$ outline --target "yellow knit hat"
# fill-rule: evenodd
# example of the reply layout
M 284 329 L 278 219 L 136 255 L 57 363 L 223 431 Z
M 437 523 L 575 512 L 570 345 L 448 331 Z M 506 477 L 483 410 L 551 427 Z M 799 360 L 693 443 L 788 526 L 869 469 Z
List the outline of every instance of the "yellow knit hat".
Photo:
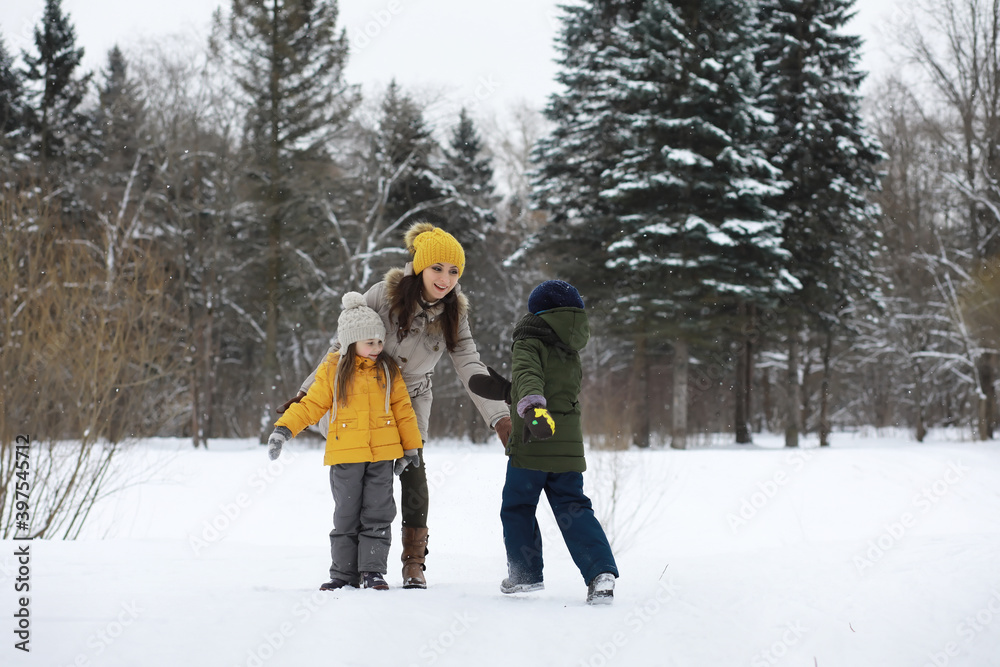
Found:
M 438 262 L 446 262 L 454 265 L 458 268 L 459 276 L 464 272 L 465 256 L 462 246 L 452 235 L 429 223 L 416 223 L 409 229 L 404 237 L 407 249 L 413 256 L 413 272 L 418 275 L 424 268 Z

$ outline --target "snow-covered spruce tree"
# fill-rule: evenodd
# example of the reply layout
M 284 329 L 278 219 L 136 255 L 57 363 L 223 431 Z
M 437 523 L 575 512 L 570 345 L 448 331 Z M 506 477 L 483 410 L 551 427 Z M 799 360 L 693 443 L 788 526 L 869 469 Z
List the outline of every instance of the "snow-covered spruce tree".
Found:
M 453 191 L 454 201 L 442 209 L 445 218 L 444 227 L 458 238 L 465 250 L 467 269 L 461 280 L 463 293 L 467 294 L 472 305 L 469 316 L 470 324 L 481 356 L 487 364 L 498 367 L 509 358 L 511 334 L 519 312 L 513 308 L 523 286 L 516 280 L 521 274 L 504 269 L 503 260 L 518 247 L 522 238 L 512 238 L 498 228 L 496 210 L 501 200 L 494 190 L 494 171 L 479 128 L 463 107 L 455 125 L 448 130 L 446 144 L 442 146 L 443 160 L 441 172 L 446 188 Z M 455 405 L 444 412 L 442 421 L 455 420 L 454 424 L 442 424 L 441 428 L 458 437 L 469 437 L 476 440 L 492 437 L 492 431 L 486 427 L 450 364 L 442 366 L 442 382 L 435 381 L 435 392 L 451 394 Z
M 76 211 L 73 217 L 77 216 L 82 206 L 75 192 L 79 174 L 84 168 L 83 154 L 88 152 L 90 127 L 89 119 L 80 108 L 89 87 L 92 74 L 78 71 L 85 49 L 77 47 L 75 30 L 68 15 L 62 11 L 61 0 L 46 0 L 41 24 L 34 29 L 35 54 L 23 52 L 22 59 L 26 65 L 27 119 L 31 134 L 27 153 L 37 167 L 39 177 L 60 187 L 64 211 Z
M 782 245 L 790 254 L 789 270 L 799 286 L 783 299 L 782 310 L 788 324 L 789 368 L 795 369 L 798 337 L 803 326 L 819 337 L 823 368 L 819 426 L 821 444 L 828 444 L 830 361 L 835 340 L 851 329 L 846 313 L 856 312 L 851 303 L 867 298 L 876 285 L 871 262 L 879 247 L 875 221 L 879 209 L 868 201 L 868 193 L 878 188 L 877 164 L 885 157 L 877 140 L 869 133 L 862 119 L 859 87 L 865 75 L 857 70 L 861 39 L 843 32 L 855 0 L 761 0 L 762 43 L 757 55 L 762 75 L 761 106 L 774 116 L 775 131 L 768 141 L 768 155 L 789 185 L 773 204 L 786 215 Z M 787 407 L 786 445 L 797 445 L 800 403 L 794 390 L 797 379 L 789 378 L 791 399 Z
M 676 339 L 678 353 L 686 354 L 687 345 L 717 346 L 719 341 L 742 335 L 748 305 L 771 305 L 794 284 L 783 269 L 787 254 L 780 246 L 783 217 L 768 204 L 785 186 L 762 150 L 772 120 L 756 106 L 758 80 L 752 55 L 755 22 L 748 5 L 709 0 L 695 3 L 646 2 L 636 20 L 622 27 L 632 38 L 619 62 L 630 143 L 618 165 L 605 175 L 603 197 L 613 203 L 620 230 L 617 238 L 609 247 L 609 266 L 629 275 L 635 288 L 619 301 L 648 332 Z
M 120 176 L 131 174 L 135 160 L 146 140 L 143 136 L 145 113 L 145 105 L 137 81 L 130 76 L 128 62 L 117 45 L 108 51 L 105 69 L 101 73 L 101 80 L 98 84 L 98 104 L 95 114 L 95 144 L 101 157 L 100 170 Z
M 494 216 L 489 207 L 495 203 L 493 180 L 494 173 L 489 156 L 484 155 L 485 145 L 474 122 L 464 107 L 460 111 L 458 122 L 450 131 L 448 146 L 443 149 L 445 158 L 444 175 L 459 191 L 473 199 L 472 203 L 481 203 L 487 205 L 474 213 L 477 218 L 489 220 Z
M 485 296 L 501 288 L 504 272 L 501 265 L 503 251 L 490 245 L 490 233 L 496 226 L 495 209 L 499 200 L 494 192 L 493 171 L 489 157 L 484 154 L 484 145 L 475 124 L 463 108 L 460 113 L 458 122 L 448 133 L 448 145 L 442 146 L 443 162 L 440 170 L 444 188 L 449 190 L 454 200 L 442 209 L 446 227 L 462 244 L 466 252 L 468 265 L 477 269 L 464 275 L 462 283 L 464 290 Z M 497 316 L 491 322 L 503 327 L 504 321 L 499 319 L 500 313 L 480 312 L 474 322 L 485 324 L 490 315 Z
M 762 151 L 766 117 L 755 105 L 757 81 L 750 41 L 752 16 L 744 5 L 710 1 L 679 3 L 654 1 L 618 6 L 611 20 L 593 4 L 570 15 L 566 36 L 590 33 L 601 37 L 574 47 L 589 56 L 589 73 L 563 77 L 569 92 L 550 103 L 549 114 L 559 129 L 541 150 L 541 202 L 567 219 L 564 244 L 590 250 L 576 273 L 593 272 L 600 281 L 603 318 L 642 342 L 668 338 L 675 342 L 674 446 L 684 446 L 687 378 L 685 372 L 689 344 L 712 346 L 740 323 L 737 317 L 742 303 L 771 303 L 791 286 L 782 268 L 786 253 L 780 248 L 781 220 L 766 201 L 780 193 L 783 185 Z
M 90 192 L 91 206 L 106 234 L 127 237 L 121 239 L 127 244 L 150 230 L 139 230 L 143 209 L 155 168 L 144 125 L 145 105 L 138 83 L 128 72 L 128 61 L 116 45 L 107 53 L 107 64 L 100 74 L 98 85 L 98 103 L 93 112 L 94 119 L 92 141 L 95 158 L 93 167 L 83 178 Z
M 286 278 L 288 272 L 303 263 L 295 251 L 317 244 L 316 222 L 334 177 L 329 145 L 333 136 L 342 129 L 357 94 L 344 82 L 343 71 L 349 51 L 345 33 L 335 31 L 339 8 L 335 0 L 232 0 L 229 17 L 215 16 L 216 45 L 225 44 L 245 111 L 244 135 L 248 193 L 258 205 L 248 218 L 246 251 L 255 268 L 247 271 L 246 311 L 262 310 L 266 337 L 259 365 L 261 385 L 258 399 L 269 421 L 273 398 L 290 392 L 297 378 L 282 379 L 278 353 L 296 321 L 296 307 L 310 308 L 296 297 L 305 291 Z
M 9 174 L 25 135 L 24 84 L 21 72 L 15 67 L 13 55 L 8 51 L 2 35 L 0 35 L 0 168 Z M 5 191 L 8 185 L 0 182 L 0 191 Z
M 561 276 L 575 284 L 594 301 L 615 296 L 604 268 L 607 239 L 614 229 L 615 221 L 608 202 L 600 195 L 604 189 L 603 174 L 616 165 L 625 147 L 624 122 L 616 105 L 620 81 L 614 77 L 612 60 L 620 54 L 622 35 L 616 26 L 642 3 L 623 0 L 593 0 L 585 3 L 563 6 L 561 31 L 557 39 L 560 69 L 556 76 L 561 89 L 550 97 L 544 116 L 553 124 L 551 132 L 537 143 L 532 157 L 537 169 L 532 175 L 532 196 L 536 205 L 547 213 L 550 223 L 525 244 L 532 262 L 541 261 L 552 275 Z
M 385 201 L 384 218 L 394 230 L 397 239 L 409 224 L 419 219 L 438 224 L 446 220 L 445 207 L 455 202 L 455 193 L 449 191 L 442 179 L 440 157 L 441 148 L 424 116 L 424 107 L 393 80 L 390 84 L 384 97 L 375 148 L 382 156 L 381 162 L 393 172 L 392 183 Z
M 440 187 L 442 180 L 435 170 L 440 149 L 424 119 L 423 107 L 392 81 L 380 97 L 371 101 L 352 120 L 349 136 L 341 151 L 348 154 L 347 180 L 338 199 L 331 202 L 326 211 L 327 220 L 335 235 L 333 260 L 338 266 L 339 280 L 345 289 L 363 291 L 379 280 L 389 268 L 401 266 L 408 256 L 403 247 L 402 237 L 409 225 L 418 220 L 428 220 L 438 223 L 442 220 L 440 209 L 453 200 Z
M 643 387 L 645 337 L 634 331 L 634 319 L 622 317 L 617 298 L 634 290 L 631 276 L 608 267 L 607 245 L 620 231 L 611 203 L 601 195 L 605 188 L 604 175 L 616 166 L 628 144 L 628 119 L 622 114 L 622 97 L 626 95 L 616 63 L 631 36 L 622 33 L 620 25 L 634 19 L 643 3 L 620 0 L 594 0 L 563 7 L 562 26 L 557 42 L 560 68 L 556 76 L 561 90 L 551 96 L 544 115 L 552 124 L 552 130 L 537 143 L 532 155 L 536 170 L 530 174 L 534 204 L 548 215 L 548 223 L 525 242 L 523 253 L 518 253 L 516 263 L 523 268 L 540 268 L 544 277 L 565 279 L 576 285 L 586 299 L 595 331 L 608 331 L 607 350 L 596 339 L 592 349 L 602 348 L 599 376 L 613 382 L 614 375 L 638 370 L 640 381 L 630 382 L 632 420 L 616 410 L 605 419 L 595 415 L 596 421 L 614 424 L 615 440 L 622 438 L 628 422 L 649 414 L 645 404 L 647 393 Z M 645 433 L 634 434 L 639 445 L 648 442 L 648 428 Z

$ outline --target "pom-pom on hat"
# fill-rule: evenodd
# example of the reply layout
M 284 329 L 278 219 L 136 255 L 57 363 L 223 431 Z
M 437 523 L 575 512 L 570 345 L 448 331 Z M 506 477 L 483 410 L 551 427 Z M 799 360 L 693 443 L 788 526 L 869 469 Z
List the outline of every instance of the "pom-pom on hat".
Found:
M 446 262 L 454 265 L 458 268 L 459 276 L 464 272 L 465 256 L 462 246 L 452 235 L 429 223 L 415 223 L 407 232 L 404 238 L 407 250 L 413 255 L 412 265 L 415 274 L 419 274 L 424 268 L 438 262 Z
M 576 288 L 566 282 L 559 280 L 551 280 L 540 283 L 531 293 L 528 300 L 528 311 L 534 314 L 560 307 L 573 307 L 583 309 L 585 304 Z
M 373 339 L 385 340 L 386 331 L 382 319 L 376 311 L 368 307 L 364 296 L 357 292 L 347 292 L 342 298 L 343 311 L 339 317 L 337 333 L 340 345 L 343 349 L 355 342 Z

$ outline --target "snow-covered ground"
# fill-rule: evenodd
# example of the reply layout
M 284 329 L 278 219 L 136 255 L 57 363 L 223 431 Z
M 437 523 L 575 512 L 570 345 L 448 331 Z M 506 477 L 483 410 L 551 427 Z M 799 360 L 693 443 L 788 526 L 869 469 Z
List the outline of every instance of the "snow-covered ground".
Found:
M 4 541 L 0 558 L 0 665 L 170 667 L 525 665 L 600 667 L 608 665 L 875 667 L 997 666 L 1000 662 L 1000 444 L 953 440 L 942 435 L 920 445 L 896 435 L 837 435 L 830 449 L 784 450 L 778 437 L 759 436 L 756 447 L 716 446 L 687 451 L 590 452 L 586 486 L 613 540 L 621 575 L 612 607 L 587 607 L 584 588 L 543 499 L 540 512 L 546 544 L 545 591 L 506 597 L 497 588 L 506 571 L 498 511 L 505 461 L 500 447 L 433 441 L 426 452 L 432 491 L 427 591 L 399 589 L 398 527 L 394 532 L 387 592 L 356 590 L 321 594 L 317 589 L 328 573 L 332 502 L 319 449 L 294 441 L 278 461 L 269 463 L 264 449 L 250 441 L 212 441 L 209 451 L 191 449 L 187 441 L 143 440 L 121 458 L 119 476 L 140 481 L 98 505 L 82 539 L 70 542 L 34 540 L 30 546 L 30 654 L 14 649 L 18 542 Z

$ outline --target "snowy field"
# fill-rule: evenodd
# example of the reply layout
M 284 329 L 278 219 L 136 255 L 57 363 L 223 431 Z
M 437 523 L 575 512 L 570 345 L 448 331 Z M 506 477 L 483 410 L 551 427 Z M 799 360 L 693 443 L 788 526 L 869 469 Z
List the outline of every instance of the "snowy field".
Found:
M 1000 665 L 1000 445 L 938 436 L 920 445 L 901 435 L 838 435 L 830 449 L 784 450 L 778 437 L 760 437 L 753 447 L 716 446 L 687 451 L 590 452 L 586 486 L 613 541 L 621 574 L 612 607 L 585 606 L 585 590 L 544 500 L 540 513 L 546 546 L 545 591 L 504 597 L 497 588 L 506 571 L 498 512 L 505 462 L 501 447 L 432 441 L 426 451 L 432 493 L 427 591 L 399 589 L 398 516 L 387 579 L 393 590 L 320 593 L 316 588 L 327 578 L 332 502 L 319 448 L 294 440 L 277 462 L 269 462 L 263 448 L 247 440 L 212 441 L 209 451 L 191 449 L 187 440 L 148 440 L 134 446 L 120 458 L 116 481 L 132 485 L 100 504 L 80 541 L 32 541 L 30 572 L 31 653 L 15 650 L 16 542 L 5 541 L 0 562 L 1 665 L 226 667 L 391 666 L 684 666 L 923 667 Z

